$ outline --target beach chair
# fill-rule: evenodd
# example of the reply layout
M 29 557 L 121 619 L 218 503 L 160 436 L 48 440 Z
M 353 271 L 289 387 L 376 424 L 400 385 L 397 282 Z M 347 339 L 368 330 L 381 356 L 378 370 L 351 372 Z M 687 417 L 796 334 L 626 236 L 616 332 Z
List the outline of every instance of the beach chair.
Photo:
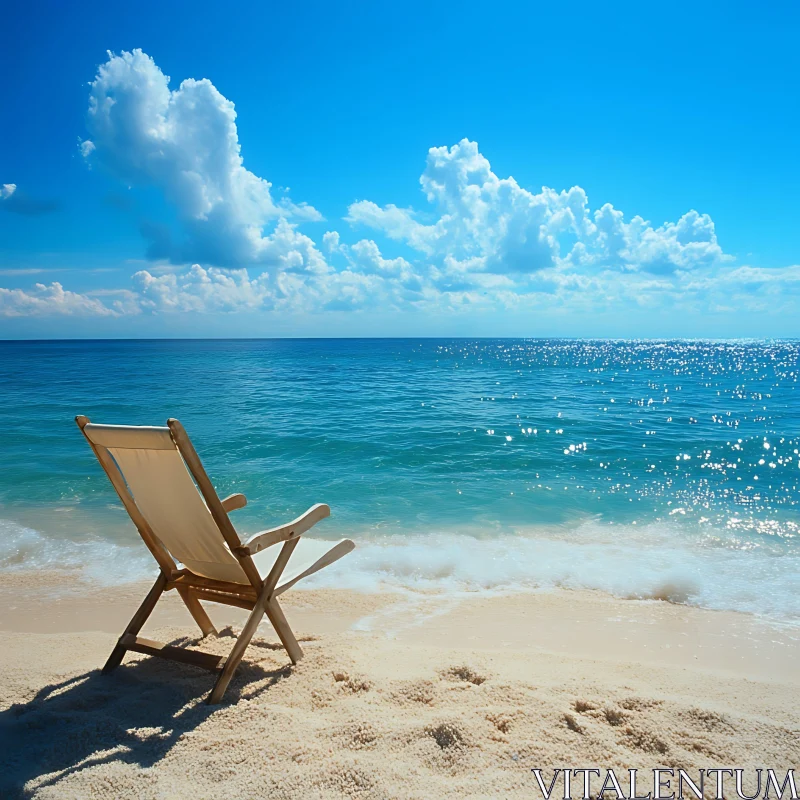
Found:
M 102 671 L 107 674 L 119 666 L 127 650 L 191 664 L 219 673 L 207 703 L 219 703 L 263 616 L 267 616 L 294 665 L 303 654 L 278 602 L 278 597 L 301 580 L 331 564 L 354 549 L 354 542 L 345 539 L 331 546 L 330 542 L 301 540 L 302 534 L 331 513 L 327 504 L 317 504 L 290 523 L 260 532 L 242 542 L 229 518 L 229 513 L 246 505 L 244 494 L 234 494 L 220 500 L 179 420 L 169 419 L 166 427 L 140 427 L 93 424 L 85 415 L 75 419 L 144 541 L 161 568 L 154 585 L 120 637 Z M 164 644 L 137 636 L 163 593 L 175 588 L 204 636 L 217 633 L 200 600 L 244 608 L 252 612 L 227 658 Z

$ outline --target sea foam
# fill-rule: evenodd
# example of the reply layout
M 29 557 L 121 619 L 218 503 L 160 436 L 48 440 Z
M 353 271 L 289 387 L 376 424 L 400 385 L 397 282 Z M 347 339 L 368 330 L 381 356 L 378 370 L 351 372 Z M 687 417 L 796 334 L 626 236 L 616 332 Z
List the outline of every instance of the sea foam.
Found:
M 645 526 L 610 526 L 589 520 L 573 528 L 497 534 L 490 537 L 452 530 L 422 534 L 375 534 L 371 532 L 353 536 L 358 548 L 341 562 L 304 581 L 298 588 L 345 588 L 363 592 L 394 590 L 456 594 L 522 592 L 563 588 L 599 590 L 621 598 L 662 600 L 707 608 L 751 613 L 800 625 L 800 559 L 794 554 L 736 549 L 720 537 L 692 537 L 676 523 L 656 523 Z M 62 570 L 76 582 L 71 589 L 151 579 L 157 567 L 143 545 L 129 546 L 96 539 L 81 541 L 50 537 L 11 521 L 0 521 L 0 571 Z
M 68 580 L 73 579 L 83 585 L 71 586 L 77 590 L 85 590 L 90 585 L 105 586 L 151 578 L 157 570 L 155 563 L 143 545 L 133 546 L 122 545 L 96 538 L 79 541 L 49 536 L 13 521 L 0 519 L 0 573 L 32 570 L 41 571 L 59 571 L 65 573 L 65 590 L 70 588 Z

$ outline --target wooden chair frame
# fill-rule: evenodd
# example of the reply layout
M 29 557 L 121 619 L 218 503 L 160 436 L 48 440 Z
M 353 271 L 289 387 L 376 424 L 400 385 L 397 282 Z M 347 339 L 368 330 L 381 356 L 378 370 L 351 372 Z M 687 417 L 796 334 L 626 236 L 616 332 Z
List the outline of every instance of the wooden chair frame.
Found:
M 151 589 L 123 632 L 102 670 L 105 675 L 119 666 L 127 650 L 192 664 L 219 674 L 207 701 L 210 705 L 219 703 L 265 613 L 294 665 L 303 656 L 303 652 L 286 619 L 276 596 L 286 587 L 278 587 L 278 582 L 302 534 L 331 512 L 326 504 L 317 504 L 292 522 L 257 534 L 243 544 L 228 516 L 228 512 L 246 506 L 246 498 L 239 493 L 220 500 L 189 438 L 180 422 L 172 418 L 166 421 L 173 440 L 230 550 L 239 563 L 251 585 L 232 583 L 198 576 L 186 569 L 179 569 L 174 559 L 153 531 L 136 504 L 121 472 L 107 448 L 92 442 L 84 430 L 90 419 L 85 416 L 77 416 L 76 421 L 108 477 L 146 545 L 158 563 L 161 571 Z M 171 646 L 137 636 L 164 592 L 176 589 L 204 636 L 217 633 L 200 600 L 243 608 L 251 612 L 241 633 L 227 657 Z M 251 556 L 264 548 L 283 542 L 282 548 L 267 577 L 262 580 Z

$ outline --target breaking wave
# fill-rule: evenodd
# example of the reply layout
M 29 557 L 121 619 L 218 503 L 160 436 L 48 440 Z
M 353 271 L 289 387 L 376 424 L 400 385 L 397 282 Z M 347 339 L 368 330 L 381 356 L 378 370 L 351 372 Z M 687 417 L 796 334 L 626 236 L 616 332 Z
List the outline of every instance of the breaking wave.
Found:
M 708 608 L 752 613 L 787 622 L 800 622 L 800 558 L 784 548 L 742 546 L 722 535 L 699 534 L 673 522 L 622 526 L 589 521 L 572 528 L 531 530 L 483 536 L 457 530 L 424 534 L 354 535 L 358 548 L 334 568 L 325 570 L 303 583 L 304 588 L 347 588 L 359 591 L 395 590 L 491 593 L 548 590 L 560 588 L 600 590 L 621 598 L 662 600 Z M 51 537 L 11 521 L 0 520 L 0 571 L 37 570 L 63 570 L 76 580 L 75 590 L 86 584 L 104 585 L 151 578 L 156 565 L 140 542 L 133 546 L 95 539 L 80 541 Z

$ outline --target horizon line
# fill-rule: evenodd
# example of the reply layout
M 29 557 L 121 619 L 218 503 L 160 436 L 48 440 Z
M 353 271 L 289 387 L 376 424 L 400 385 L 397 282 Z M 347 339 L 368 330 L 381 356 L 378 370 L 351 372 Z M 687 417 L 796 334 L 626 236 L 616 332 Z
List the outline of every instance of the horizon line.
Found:
M 1 344 L 14 343 L 21 344 L 67 342 L 167 342 L 240 341 L 413 341 L 463 340 L 544 341 L 560 340 L 583 341 L 617 341 L 672 342 L 676 341 L 691 342 L 789 342 L 800 341 L 800 337 L 779 337 L 769 336 L 763 337 L 643 336 L 639 337 L 601 336 L 488 336 L 484 335 L 462 336 L 298 336 L 228 337 L 84 337 L 33 338 L 0 338 Z

